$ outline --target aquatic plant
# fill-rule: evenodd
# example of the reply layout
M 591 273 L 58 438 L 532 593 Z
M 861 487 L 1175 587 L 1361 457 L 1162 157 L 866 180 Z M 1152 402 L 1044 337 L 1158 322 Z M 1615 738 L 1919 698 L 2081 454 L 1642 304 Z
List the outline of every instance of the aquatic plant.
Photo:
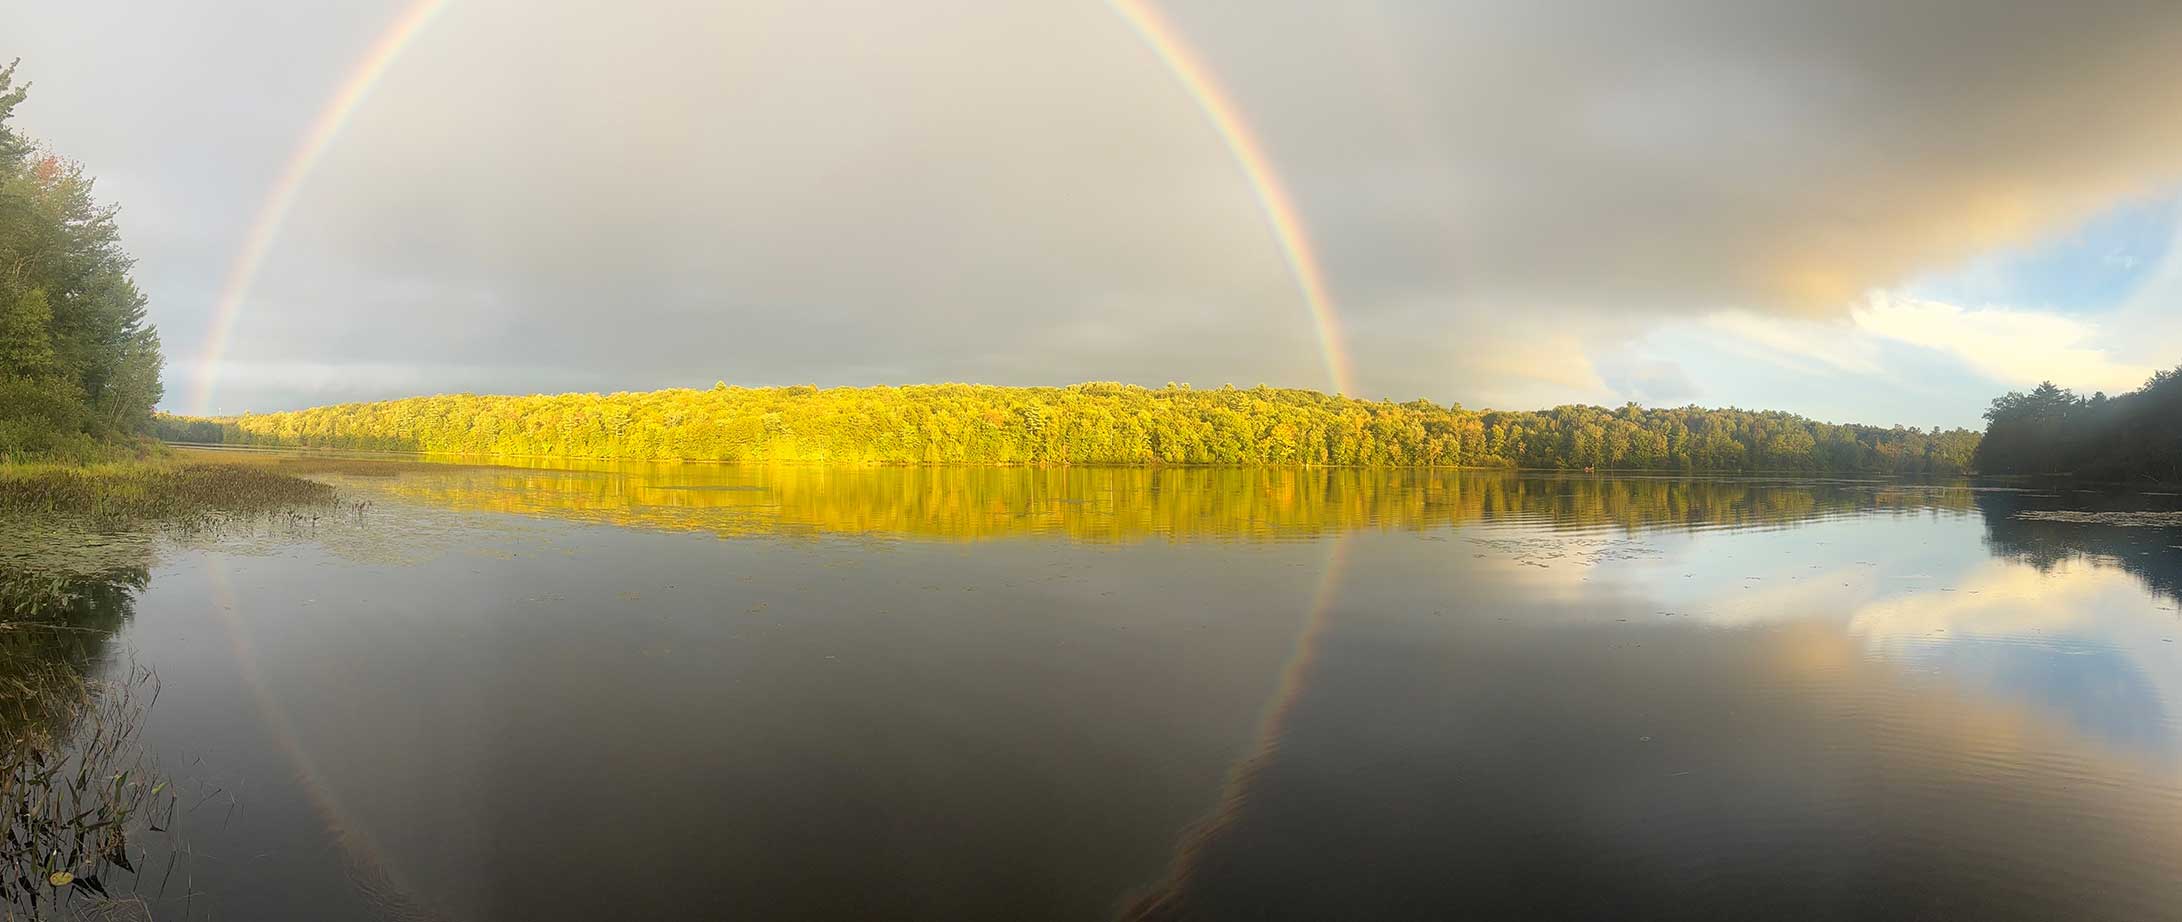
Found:
M 74 664 L 11 656 L 0 675 L 0 843 L 0 904 L 9 918 L 54 918 L 77 912 L 87 913 L 124 900 L 148 879 L 150 851 L 137 844 L 140 838 L 172 833 L 179 796 L 145 753 L 139 740 L 144 713 L 159 693 L 155 675 L 134 665 L 116 681 L 88 680 Z M 174 851 L 170 846 L 167 868 L 171 874 Z
M 210 512 L 261 512 L 290 507 L 328 504 L 334 499 L 333 487 L 259 465 L 188 462 L 147 461 L 77 466 L 54 464 L 0 465 L 0 516 L 65 514 L 91 517 L 98 520 L 149 522 L 178 520 Z
M 13 516 L 0 541 L 0 918 L 148 917 L 141 896 L 152 886 L 163 887 L 180 854 L 173 830 L 179 801 L 173 784 L 146 755 L 139 741 L 145 712 L 158 697 L 159 684 L 152 672 L 127 663 L 113 679 L 108 641 L 133 615 L 136 595 L 149 583 L 154 546 L 142 529 L 102 534 L 83 527 L 91 520 L 80 516 Z M 156 870 L 161 880 L 149 886 L 147 875 Z

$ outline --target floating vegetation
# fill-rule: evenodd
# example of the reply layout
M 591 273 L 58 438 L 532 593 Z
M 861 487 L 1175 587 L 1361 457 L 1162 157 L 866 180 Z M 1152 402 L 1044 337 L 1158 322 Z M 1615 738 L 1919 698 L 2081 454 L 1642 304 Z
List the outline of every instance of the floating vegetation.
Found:
M 133 577 L 146 571 L 152 556 L 152 536 L 142 532 L 98 532 L 68 522 L 34 519 L 0 520 L 6 529 L 0 536 L 0 623 L 26 619 L 43 619 L 72 607 L 80 600 L 103 595 L 114 586 L 143 583 Z
M 1521 565 L 1549 568 L 1558 562 L 1580 567 L 1592 567 L 1611 561 L 1657 558 L 1661 553 L 1659 547 L 1632 539 L 1619 538 L 1609 535 L 1554 535 L 1518 537 L 1469 536 L 1466 540 L 1471 544 L 1508 556 Z
M 101 594 L 140 588 L 161 532 L 183 537 L 285 526 L 291 532 L 309 526 L 336 496 L 332 486 L 257 467 L 156 460 L 102 465 L 0 465 L 0 631 L 22 620 L 51 621 L 54 614 L 97 603 Z
M 2182 527 L 2182 511 L 2137 511 L 2131 512 L 2064 510 L 2034 510 L 2016 513 L 2015 518 L 2030 521 L 2109 525 L 2127 527 Z

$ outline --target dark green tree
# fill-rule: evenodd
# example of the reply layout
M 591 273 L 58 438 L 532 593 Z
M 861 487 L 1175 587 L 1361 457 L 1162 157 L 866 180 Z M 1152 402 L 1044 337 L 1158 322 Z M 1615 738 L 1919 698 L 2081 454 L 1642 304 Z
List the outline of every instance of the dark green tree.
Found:
M 145 298 L 130 278 L 131 260 L 120 246 L 114 208 L 95 202 L 92 182 L 77 164 L 48 152 L 8 124 L 28 88 L 14 84 L 15 64 L 0 68 L 0 457 L 83 451 L 145 431 L 161 394 L 159 338 L 145 317 Z
M 1976 454 L 1977 467 L 1986 473 L 2065 474 L 2110 481 L 2182 483 L 2182 368 L 2155 373 L 2139 390 L 2112 398 L 2100 392 L 2087 399 L 2047 381 L 2028 393 L 2012 392 L 1995 399 L 1985 415 L 1989 426 Z

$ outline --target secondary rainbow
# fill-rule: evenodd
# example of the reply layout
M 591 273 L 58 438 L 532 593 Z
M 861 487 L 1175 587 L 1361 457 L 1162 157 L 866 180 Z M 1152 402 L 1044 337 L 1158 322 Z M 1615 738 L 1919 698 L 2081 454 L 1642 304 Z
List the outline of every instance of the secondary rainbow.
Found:
M 1109 7 L 1135 30 L 1190 95 L 1232 155 L 1257 198 L 1271 230 L 1312 317 L 1327 372 L 1337 393 L 1356 394 L 1343 331 L 1305 226 L 1263 148 L 1242 117 L 1240 111 L 1174 27 L 1147 0 L 1108 0 Z
M 258 209 L 243 244 L 230 267 L 216 303 L 212 323 L 199 357 L 192 403 L 195 414 L 208 414 L 220 365 L 254 280 L 307 178 L 358 107 L 407 46 L 447 4 L 449 0 L 417 0 L 406 8 L 369 48 L 310 127 Z
M 1311 316 L 1332 387 L 1341 394 L 1357 393 L 1342 329 L 1304 223 L 1256 136 L 1250 131 L 1239 110 L 1174 27 L 1145 0 L 1108 0 L 1108 5 L 1150 48 L 1200 109 L 1237 164 L 1258 201 L 1278 247 Z M 418 0 L 405 9 L 369 49 L 312 124 L 261 205 L 228 272 L 198 361 L 192 404 L 194 414 L 209 414 L 222 360 L 254 281 L 304 183 L 355 111 L 414 38 L 448 5 L 449 0 Z

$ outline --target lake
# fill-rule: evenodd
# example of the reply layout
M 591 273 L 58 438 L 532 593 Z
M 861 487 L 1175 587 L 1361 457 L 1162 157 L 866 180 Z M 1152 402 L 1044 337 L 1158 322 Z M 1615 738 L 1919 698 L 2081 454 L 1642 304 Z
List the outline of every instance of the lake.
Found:
M 81 604 L 100 629 L 99 669 L 149 668 L 159 679 L 142 742 L 189 793 L 177 832 L 188 847 L 159 917 L 499 920 L 707 917 L 768 919 L 1909 918 L 2136 919 L 2182 917 L 2182 497 L 1948 483 L 1524 475 L 1459 471 L 786 468 L 566 464 L 519 467 L 409 464 L 315 475 L 343 491 L 340 508 L 151 539 Z

